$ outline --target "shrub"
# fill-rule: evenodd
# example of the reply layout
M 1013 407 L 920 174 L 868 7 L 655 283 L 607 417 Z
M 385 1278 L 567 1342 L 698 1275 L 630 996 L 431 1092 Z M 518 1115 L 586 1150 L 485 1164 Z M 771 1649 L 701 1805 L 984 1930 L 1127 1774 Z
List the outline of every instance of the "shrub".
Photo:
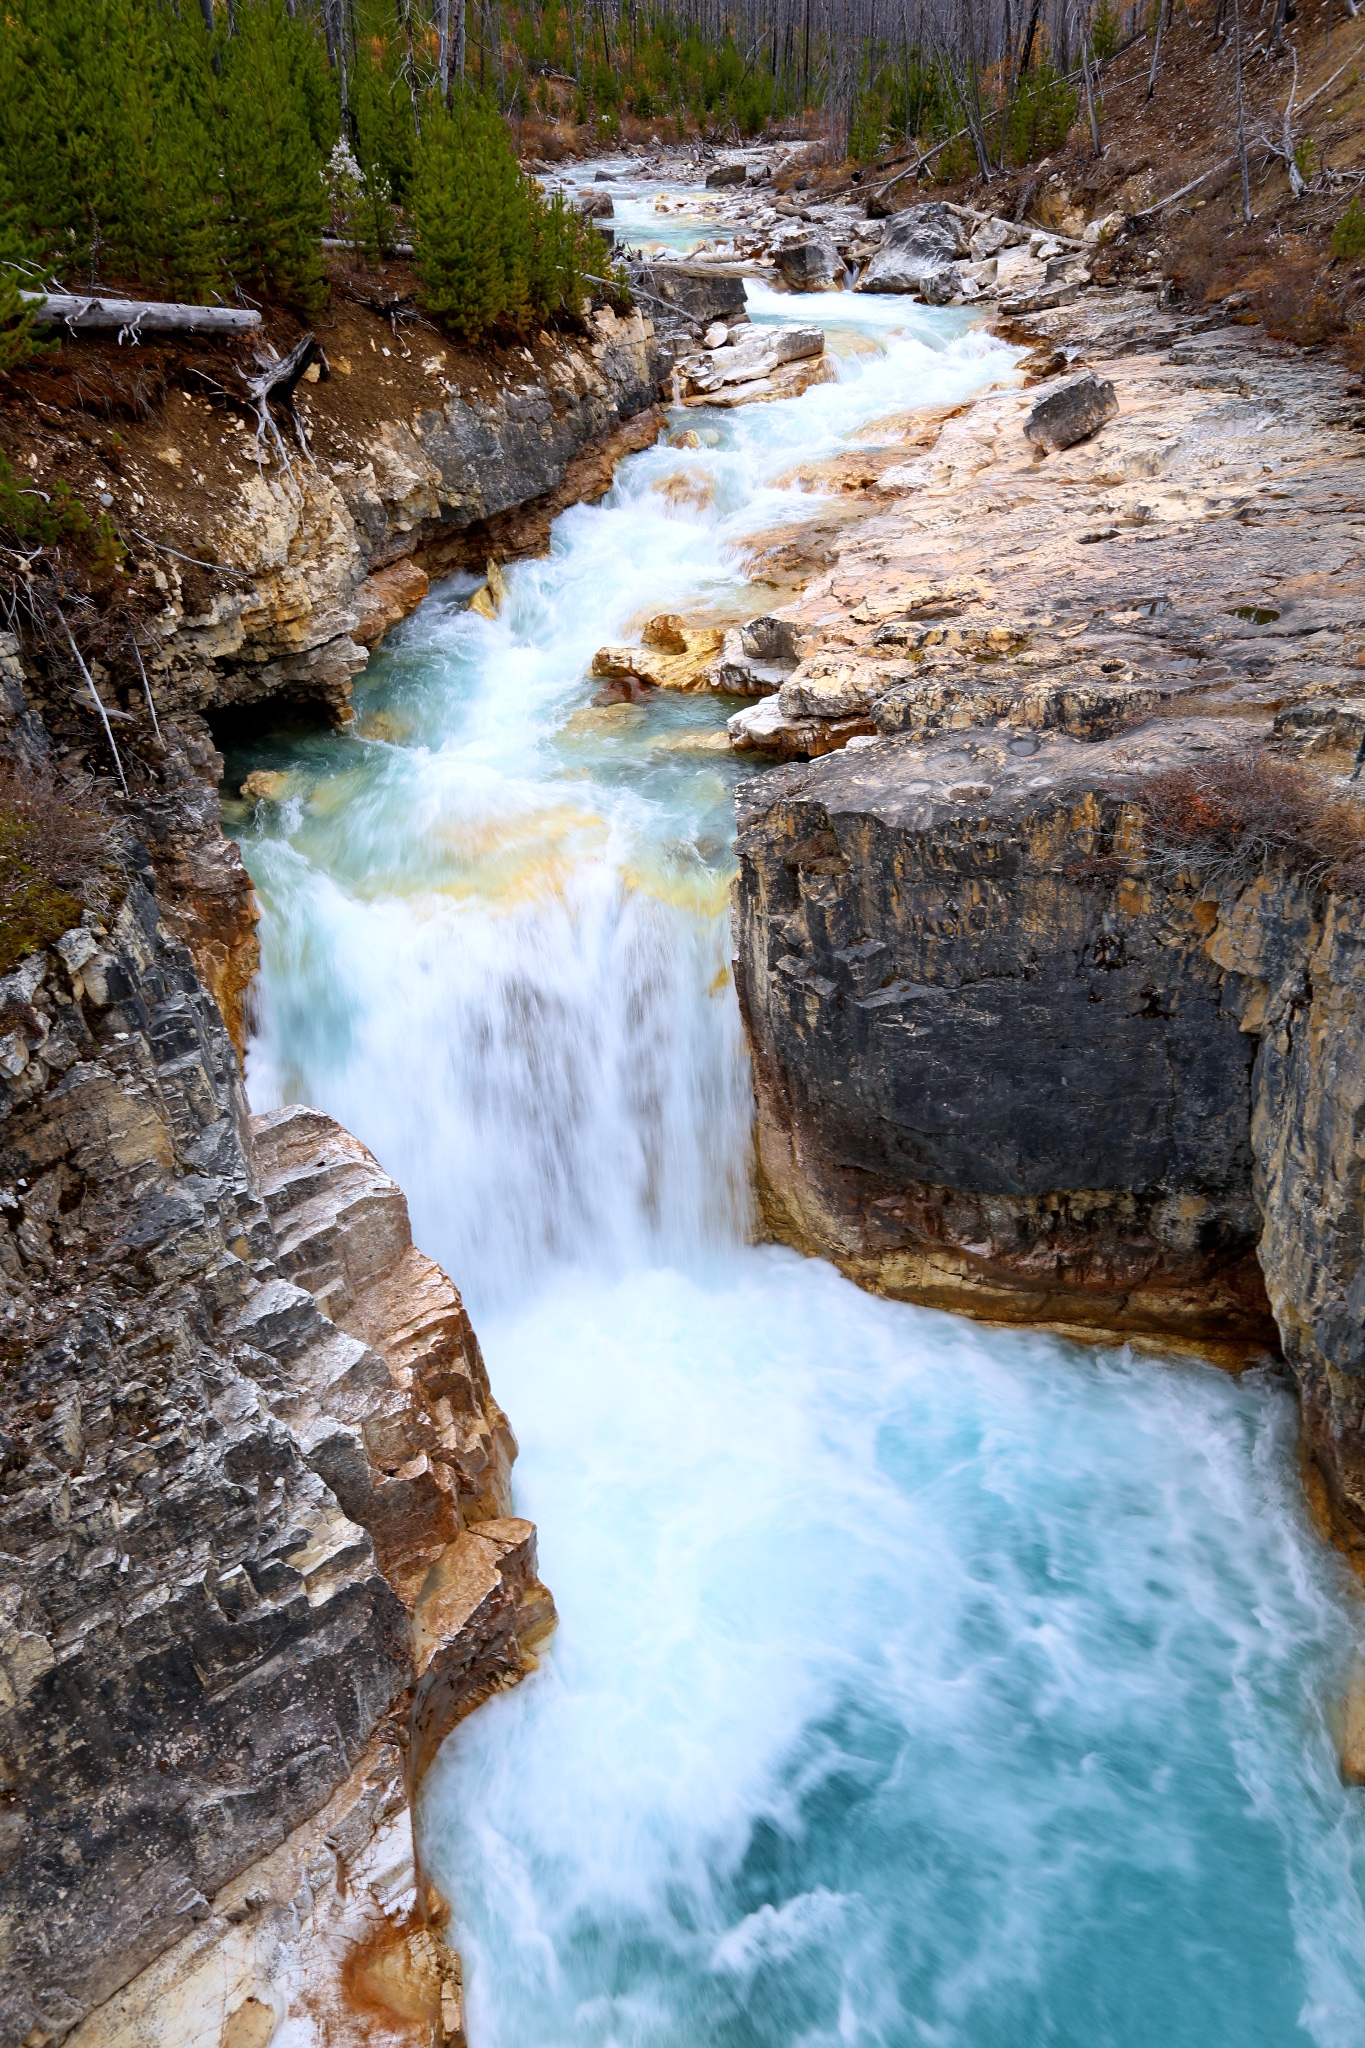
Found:
M 7 457 L 0 451 L 0 530 L 21 542 L 35 542 L 41 546 L 53 546 L 65 541 L 83 540 L 90 532 L 92 522 L 64 479 L 58 480 L 52 493 L 48 494 L 18 479 Z
M 1365 254 L 1365 212 L 1358 198 L 1353 197 L 1333 230 L 1331 240 L 1332 254 L 1340 260 L 1353 261 Z
M 117 871 L 112 851 L 110 822 L 94 791 L 76 795 L 57 783 L 49 771 L 35 770 L 0 761 L 0 973 L 7 972 L 25 957 L 46 946 L 79 921 L 85 908 L 106 908 L 116 891 Z M 13 1028 L 0 1017 L 0 1029 Z
M 1172 768 L 1146 777 L 1140 788 L 1149 851 L 1159 869 L 1174 873 L 1186 868 L 1202 882 L 1243 885 L 1268 868 L 1277 866 L 1315 888 L 1328 887 L 1355 894 L 1365 890 L 1365 803 L 1333 786 L 1311 770 L 1258 751 L 1245 750 L 1215 758 L 1206 765 Z

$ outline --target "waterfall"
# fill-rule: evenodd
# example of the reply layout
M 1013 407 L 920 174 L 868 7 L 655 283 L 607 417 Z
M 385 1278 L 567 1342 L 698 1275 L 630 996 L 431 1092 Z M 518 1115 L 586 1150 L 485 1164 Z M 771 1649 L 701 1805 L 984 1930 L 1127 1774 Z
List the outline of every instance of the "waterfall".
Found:
M 288 771 L 281 800 L 230 812 L 264 905 L 259 1023 L 248 1066 L 253 1105 L 312 1099 L 357 1131 L 408 1191 L 416 1236 L 464 1288 L 523 1451 L 516 1479 L 563 1622 L 540 1671 L 459 1728 L 426 1783 L 419 1818 L 427 1859 L 455 1899 L 475 2048 L 812 2048 L 812 2044 L 1199 2048 L 1365 2039 L 1362 1795 L 1340 1785 L 1326 1709 L 1352 1651 L 1352 1609 L 1342 1570 L 1307 1526 L 1294 1459 L 1293 1402 L 1276 1378 L 1096 1351 L 869 1298 L 821 1263 L 750 1242 L 747 1073 L 727 960 L 735 761 L 695 746 L 724 716 L 708 698 L 602 708 L 584 678 L 594 649 L 662 609 L 748 617 L 768 600 L 745 584 L 736 541 L 822 506 L 775 480 L 789 464 L 845 449 L 879 416 L 966 397 L 1009 362 L 959 314 L 824 294 L 799 305 L 831 328 L 842 376 L 792 402 L 685 420 L 702 442 L 631 457 L 605 503 L 561 516 L 549 558 L 509 568 L 510 600 L 494 622 L 463 608 L 470 580 L 451 579 L 380 652 L 358 691 L 356 735 L 276 736 L 230 764 Z M 755 317 L 791 317 L 792 299 L 754 292 Z

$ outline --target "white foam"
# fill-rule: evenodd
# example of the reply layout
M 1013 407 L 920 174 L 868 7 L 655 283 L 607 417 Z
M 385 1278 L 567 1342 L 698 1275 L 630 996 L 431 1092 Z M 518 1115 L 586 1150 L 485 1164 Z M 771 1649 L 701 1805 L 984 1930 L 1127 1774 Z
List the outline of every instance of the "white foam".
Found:
M 877 414 L 966 396 L 1011 359 L 945 316 L 859 299 L 819 315 L 880 323 L 880 347 L 801 399 L 731 415 L 689 413 L 713 443 L 632 457 L 606 503 L 563 515 L 548 559 L 513 566 L 505 616 L 487 623 L 440 590 L 382 651 L 360 697 L 392 736 L 283 742 L 249 765 L 292 764 L 307 792 L 281 814 L 262 810 L 245 848 L 265 906 L 260 1026 L 248 1067 L 253 1101 L 316 1100 L 366 1138 L 409 1193 L 417 1237 L 463 1285 L 522 1449 L 517 1485 L 564 1619 L 541 1671 L 461 1726 L 429 1778 L 421 1813 L 426 1856 L 456 1897 L 476 2048 L 787 2048 L 800 2042 L 1160 2048 L 1365 2039 L 1361 1800 L 1338 1781 L 1323 1707 L 1352 1648 L 1341 1571 L 1308 1531 L 1292 1455 L 1293 1403 L 1280 1385 L 1089 1352 L 872 1299 L 820 1263 L 744 1244 L 749 1093 L 727 955 L 731 764 L 650 750 L 650 740 L 721 721 L 725 707 L 683 699 L 584 724 L 591 652 L 651 611 L 746 599 L 734 553 L 742 534 L 820 503 L 771 481 L 795 459 L 835 452 Z M 709 504 L 676 504 L 653 487 L 678 474 L 713 486 Z

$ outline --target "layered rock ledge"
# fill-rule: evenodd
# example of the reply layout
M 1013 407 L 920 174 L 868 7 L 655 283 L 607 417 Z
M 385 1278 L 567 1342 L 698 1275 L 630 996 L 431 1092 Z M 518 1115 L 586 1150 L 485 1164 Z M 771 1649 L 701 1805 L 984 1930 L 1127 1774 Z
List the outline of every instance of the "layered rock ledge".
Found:
M 555 1614 L 536 1572 L 534 1528 L 512 1516 L 508 1473 L 516 1450 L 455 1286 L 412 1242 L 404 1198 L 361 1144 L 318 1111 L 296 1108 L 249 1120 L 224 1024 L 134 863 L 118 910 L 79 925 L 0 982 L 6 1036 L 0 1098 L 0 1329 L 6 1349 L 0 1433 L 0 1923 L 0 2039 L 33 2047 L 70 2037 L 86 2048 L 263 2042 L 288 2010 L 306 2040 L 459 2041 L 459 1963 L 440 1937 L 445 1908 L 415 1872 L 407 1804 L 440 1740 L 464 1713 L 529 1668 Z
M 1330 860 L 1310 871 L 1274 856 L 1220 872 L 1153 839 L 1151 791 L 1215 783 L 1225 762 L 1296 764 L 1308 787 L 1349 801 L 1365 716 L 1358 415 L 1338 367 L 1278 352 L 1253 329 L 1194 324 L 1118 292 L 1030 323 L 1040 381 L 994 392 L 945 425 L 932 451 L 878 478 L 892 504 L 847 536 L 833 571 L 785 611 L 802 661 L 764 710 L 777 748 L 799 757 L 742 787 L 736 971 L 757 1081 L 760 1191 L 769 1228 L 880 1290 L 972 1314 L 1197 1349 L 1232 1364 L 1282 1350 L 1302 1392 L 1306 1437 L 1347 1542 L 1365 1542 L 1361 1240 L 1365 1208 L 1359 1053 L 1365 980 L 1359 898 L 1336 887 Z M 1097 435 L 1059 454 L 1035 452 L 1022 427 L 1049 378 L 1090 362 L 1114 383 L 1120 410 Z

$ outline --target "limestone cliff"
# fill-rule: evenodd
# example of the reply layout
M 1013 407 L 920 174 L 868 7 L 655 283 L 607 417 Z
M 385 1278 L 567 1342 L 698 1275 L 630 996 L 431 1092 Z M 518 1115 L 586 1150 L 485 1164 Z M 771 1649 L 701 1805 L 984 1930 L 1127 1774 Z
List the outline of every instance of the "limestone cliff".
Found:
M 405 1819 L 405 1788 L 459 1714 L 523 1668 L 554 1612 L 535 1576 L 534 1531 L 509 1517 L 512 1441 L 454 1286 L 412 1246 L 403 1197 L 356 1141 L 319 1113 L 296 1109 L 248 1123 L 234 1054 L 218 1014 L 135 868 L 107 925 L 93 916 L 0 982 L 7 1036 L 0 1099 L 0 1290 L 6 1351 L 0 1445 L 3 1804 L 0 1808 L 0 2041 L 39 2043 L 78 2029 L 80 2042 L 215 2040 L 235 2005 L 328 1988 L 299 1950 L 338 1943 L 332 1922 L 343 1906 L 352 1946 L 367 1915 L 344 1876 L 386 1811 Z M 404 1939 L 426 1903 L 391 1873 L 368 1917 Z M 191 2029 L 186 2018 L 211 1981 L 229 2004 Z
M 657 432 L 652 330 L 604 312 L 581 337 L 539 334 L 510 361 L 468 365 L 448 344 L 351 313 L 332 323 L 333 376 L 308 405 L 311 448 L 250 457 L 241 420 L 183 365 L 182 387 L 119 439 L 117 483 L 163 605 L 143 638 L 150 691 L 94 661 L 132 788 L 119 812 L 110 900 L 0 980 L 0 1944 L 0 2044 L 259 2048 L 287 2012 L 298 2043 L 460 2041 L 460 1963 L 441 1937 L 445 1907 L 414 1868 L 408 1802 L 443 1737 L 465 1712 L 528 1669 L 555 1613 L 536 1571 L 535 1529 L 511 1513 L 513 1442 L 454 1283 L 412 1244 L 404 1197 L 358 1141 L 312 1109 L 248 1118 L 234 1049 L 255 957 L 251 891 L 219 823 L 216 723 L 233 716 L 277 717 L 291 702 L 344 721 L 351 675 L 442 566 L 540 547 L 559 504 L 606 489 L 617 453 Z M 98 732 L 41 653 L 0 644 L 0 751 L 63 787 L 108 764 Z M 358 384 L 360 343 L 379 360 L 364 410 L 322 402 Z
M 295 715 L 346 724 L 353 680 L 384 633 L 421 602 L 433 574 L 546 549 L 552 516 L 566 505 L 605 493 L 620 455 L 658 435 L 658 378 L 666 363 L 647 318 L 600 308 L 578 327 L 468 350 L 419 319 L 381 316 L 341 277 L 316 332 L 325 357 L 298 389 L 299 434 L 285 417 L 263 425 L 242 391 L 243 363 L 207 342 L 120 348 L 106 337 L 71 339 L 24 369 L 3 427 L 7 456 L 42 488 L 69 487 L 108 506 L 128 549 L 118 584 L 128 608 L 92 666 L 131 779 L 137 830 L 151 857 L 165 919 L 190 951 L 239 1048 L 244 1042 L 243 1000 L 257 965 L 254 904 L 241 862 L 219 827 L 219 737 Z M 67 774 L 113 766 L 94 709 L 37 640 L 31 650 L 29 690 Z M 10 719 L 0 698 L 0 752 L 15 745 Z
M 1121 295 L 1031 322 L 1043 383 L 994 392 L 944 426 L 932 451 L 878 476 L 884 507 L 847 538 L 833 571 L 784 612 L 800 661 L 765 710 L 766 743 L 810 758 L 762 774 L 741 789 L 736 971 L 757 1081 L 759 1181 L 768 1227 L 878 1289 L 970 1313 L 1194 1348 L 1233 1364 L 1282 1349 L 1302 1391 L 1307 1437 L 1347 1542 L 1365 1543 L 1361 1322 L 1365 1163 L 1359 1132 L 1362 972 L 1359 897 L 1334 891 L 1330 861 L 1298 867 L 1268 846 L 1247 871 L 1213 873 L 1153 840 L 1148 792 L 1173 771 L 1216 776 L 1222 761 L 1297 762 L 1303 782 L 1349 804 L 1365 709 L 1360 685 L 1362 558 L 1353 510 L 1359 426 L 1339 369 L 1278 353 L 1255 329 L 1200 327 Z M 1044 458 L 1021 431 L 1048 380 L 1089 360 L 1114 381 L 1121 411 L 1093 439 Z
M 0 982 L 9 1035 L 0 1104 L 0 1288 L 4 1302 L 2 1750 L 0 2041 L 57 2040 L 77 2023 L 87 2044 L 125 2038 L 140 2002 L 139 2039 L 181 2043 L 186 1994 L 165 1991 L 179 1974 L 221 1970 L 214 1935 L 233 1928 L 241 1995 L 267 1999 L 286 1961 L 277 1916 L 298 1891 L 223 1901 L 223 1892 L 327 1807 L 327 1834 L 311 1843 L 310 1920 L 343 1861 L 363 1848 L 382 1804 L 401 1810 L 413 1699 L 427 1757 L 432 1689 L 454 1670 L 440 1729 L 520 1670 L 554 1613 L 534 1574 L 534 1531 L 509 1519 L 512 1441 L 454 1285 L 411 1244 L 405 1201 L 363 1147 L 314 1110 L 287 1110 L 249 1124 L 228 1037 L 184 950 L 167 937 L 140 873 L 107 927 L 92 918 Z M 126 1992 L 113 2016 L 103 2005 L 159 1955 L 158 1996 Z M 450 1600 L 451 1581 L 474 1570 L 500 1594 Z

